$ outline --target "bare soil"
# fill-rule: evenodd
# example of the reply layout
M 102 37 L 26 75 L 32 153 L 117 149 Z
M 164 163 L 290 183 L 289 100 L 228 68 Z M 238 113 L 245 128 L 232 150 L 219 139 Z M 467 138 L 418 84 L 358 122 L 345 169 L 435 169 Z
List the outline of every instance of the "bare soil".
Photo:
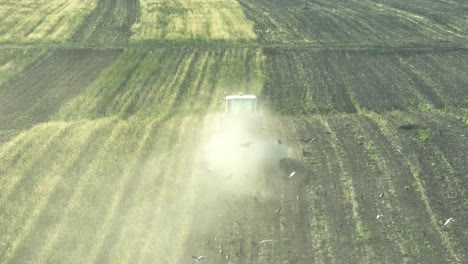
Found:
M 96 8 L 74 36 L 72 41 L 90 46 L 103 46 L 107 47 L 120 46 L 125 46 L 128 44 L 131 34 L 131 27 L 138 17 L 139 4 L 139 0 L 104 0 L 99 2 Z
M 109 66 L 119 55 L 123 51 L 119 50 L 105 50 L 79 49 L 75 50 L 67 49 L 51 49 L 25 70 L 0 88 L 0 131 L 8 133 L 2 138 L 2 142 L 12 136 L 11 132 L 19 131 L 45 121 L 69 100 L 79 94 L 91 83 L 95 80 L 102 70 Z

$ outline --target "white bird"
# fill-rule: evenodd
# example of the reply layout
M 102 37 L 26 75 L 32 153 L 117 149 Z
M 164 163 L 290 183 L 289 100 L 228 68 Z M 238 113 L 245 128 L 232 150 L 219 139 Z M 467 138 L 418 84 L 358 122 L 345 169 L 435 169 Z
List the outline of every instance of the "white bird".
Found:
M 378 214 L 376 218 L 377 219 L 379 219 L 383 217 L 383 214 Z
M 279 207 L 275 212 L 275 214 L 277 214 L 281 212 L 281 207 Z
M 295 171 L 293 172 L 289 175 L 289 178 L 292 178 L 295 174 L 296 172 Z
M 456 220 L 453 218 L 449 218 L 449 220 L 448 218 L 444 224 L 445 227 L 447 225 L 451 222 Z
M 263 243 L 267 243 L 274 242 L 277 240 L 267 239 L 265 240 L 259 241 L 258 244 Z
M 192 256 L 192 258 L 198 262 L 203 260 L 204 258 L 205 260 L 205 256 Z

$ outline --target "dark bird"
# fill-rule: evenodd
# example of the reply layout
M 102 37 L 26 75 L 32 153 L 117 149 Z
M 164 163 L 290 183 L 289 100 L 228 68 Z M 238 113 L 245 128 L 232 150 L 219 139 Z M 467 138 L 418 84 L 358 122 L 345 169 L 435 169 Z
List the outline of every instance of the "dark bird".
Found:
M 312 153 L 308 151 L 303 150 L 302 153 L 304 157 L 311 157 L 312 155 Z
M 277 142 L 278 144 L 282 144 L 282 141 L 278 138 L 277 137 Z
M 309 143 L 316 140 L 316 138 L 304 138 L 299 140 L 304 143 Z
M 242 147 L 249 148 L 252 143 L 252 141 L 249 141 L 249 142 L 241 144 L 239 145 Z
M 403 124 L 405 125 L 401 125 L 397 128 L 404 130 L 413 130 L 418 128 L 418 125 L 414 124 Z
M 199 262 L 205 259 L 205 256 L 192 256 L 192 258 L 198 262 Z

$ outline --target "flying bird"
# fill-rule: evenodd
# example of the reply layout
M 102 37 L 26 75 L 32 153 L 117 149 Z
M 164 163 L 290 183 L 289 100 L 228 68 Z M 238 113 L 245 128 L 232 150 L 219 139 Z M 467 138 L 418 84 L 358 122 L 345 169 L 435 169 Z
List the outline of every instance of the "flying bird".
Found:
M 282 141 L 278 138 L 277 137 L 277 142 L 278 144 L 282 144 Z
M 281 207 L 279 207 L 275 212 L 275 214 L 277 214 L 281 212 Z
M 456 220 L 453 218 L 449 218 L 449 220 L 448 218 L 444 224 L 444 226 L 446 226 L 451 222 Z
M 198 262 L 199 262 L 205 259 L 205 256 L 192 256 L 192 258 Z
M 382 193 L 384 192 L 380 193 L 379 197 L 381 198 L 384 197 L 384 193 Z
M 252 143 L 252 141 L 249 141 L 249 142 L 241 144 L 239 145 L 242 147 L 249 148 Z
M 316 140 L 316 138 L 306 138 L 304 139 L 300 139 L 301 142 L 305 143 L 309 143 Z
M 311 157 L 312 155 L 312 153 L 308 151 L 303 150 L 302 153 L 304 157 Z
M 383 217 L 383 214 L 378 214 L 376 218 L 377 220 Z
M 257 244 L 266 243 L 274 242 L 277 240 L 267 239 L 266 240 L 262 240 L 258 242 L 257 243 Z
M 292 178 L 295 174 L 297 172 L 293 171 L 288 177 L 288 178 Z

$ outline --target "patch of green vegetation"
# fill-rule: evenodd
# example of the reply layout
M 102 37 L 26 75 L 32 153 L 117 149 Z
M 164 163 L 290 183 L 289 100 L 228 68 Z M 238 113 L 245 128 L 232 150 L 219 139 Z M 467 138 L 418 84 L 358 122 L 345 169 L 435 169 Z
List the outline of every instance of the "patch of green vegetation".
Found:
M 419 256 L 420 254 L 420 249 L 417 245 L 413 244 L 409 249 L 410 249 L 410 252 L 412 256 Z
M 372 234 L 371 231 L 366 228 L 365 227 L 362 222 L 363 221 L 357 221 L 356 226 L 356 231 L 357 239 L 360 241 L 367 241 L 371 238 Z
M 428 103 L 419 103 L 418 106 L 418 110 L 424 112 L 429 112 L 434 110 L 434 106 L 432 104 Z
M 372 141 L 368 140 L 364 142 L 364 147 L 368 153 L 369 158 L 373 161 L 378 161 L 378 157 L 376 153 L 374 143 Z
M 423 142 L 424 142 L 430 139 L 429 131 L 428 129 L 422 130 L 423 129 L 419 130 L 419 140 Z
M 465 126 L 468 126 L 468 116 L 464 116 L 463 118 L 463 122 Z
M 400 119 L 404 119 L 406 118 L 406 114 L 403 111 L 399 110 L 395 110 L 390 112 L 389 111 L 390 116 Z

